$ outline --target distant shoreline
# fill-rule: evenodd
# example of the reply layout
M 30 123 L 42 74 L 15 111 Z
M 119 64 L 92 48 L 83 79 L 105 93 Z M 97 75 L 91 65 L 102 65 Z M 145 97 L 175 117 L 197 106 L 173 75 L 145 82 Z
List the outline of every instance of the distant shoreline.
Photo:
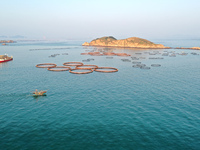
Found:
M 144 49 L 179 49 L 194 50 L 200 50 L 200 47 L 194 47 L 196 48 L 192 47 L 190 48 L 178 47 L 173 47 L 159 48 L 147 48 L 143 47 L 145 48 L 139 47 L 127 47 L 113 46 L 107 46 L 93 45 L 87 45 L 89 46 L 85 45 L 81 45 L 87 47 L 98 47 L 113 48 L 120 48 L 135 49 L 141 49 L 139 50 Z

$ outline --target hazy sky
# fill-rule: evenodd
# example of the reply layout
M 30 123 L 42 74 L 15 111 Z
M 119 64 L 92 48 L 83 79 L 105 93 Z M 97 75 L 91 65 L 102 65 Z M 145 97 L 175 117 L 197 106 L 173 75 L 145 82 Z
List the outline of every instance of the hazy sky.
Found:
M 200 0 L 1 0 L 0 17 L 0 35 L 12 36 L 13 35 L 21 35 L 31 38 L 63 39 L 91 39 L 99 37 L 111 35 L 119 39 L 122 38 L 132 37 L 134 36 L 144 38 L 171 38 L 175 37 L 180 38 L 200 38 Z

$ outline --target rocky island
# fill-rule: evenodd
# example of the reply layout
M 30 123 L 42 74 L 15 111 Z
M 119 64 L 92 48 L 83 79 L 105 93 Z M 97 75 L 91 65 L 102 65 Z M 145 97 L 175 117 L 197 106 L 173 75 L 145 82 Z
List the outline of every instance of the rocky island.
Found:
M 111 47 L 118 47 L 129 48 L 133 48 L 150 49 L 167 49 L 171 47 L 165 47 L 164 45 L 160 44 L 156 44 L 152 42 L 145 39 L 140 38 L 136 37 L 133 37 L 125 39 L 118 40 L 115 38 L 111 36 L 106 36 L 108 37 L 103 37 L 92 40 L 90 43 L 86 42 L 81 45 L 84 46 L 94 46 Z
M 4 44 L 4 46 L 9 44 L 6 43 L 17 43 L 15 41 L 11 40 L 0 40 L 0 44 L 1 42 L 3 46 Z
M 11 40 L 0 40 L 0 43 L 17 43 L 15 41 Z

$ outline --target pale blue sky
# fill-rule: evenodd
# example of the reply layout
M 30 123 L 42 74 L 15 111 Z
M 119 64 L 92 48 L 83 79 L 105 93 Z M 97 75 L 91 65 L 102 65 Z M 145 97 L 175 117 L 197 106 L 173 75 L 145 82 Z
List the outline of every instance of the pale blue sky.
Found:
M 136 36 L 136 37 L 147 38 L 200 38 L 200 0 L 122 0 L 35 0 L 31 1 L 27 0 L 2 0 L 0 8 L 0 35 L 12 36 L 13 35 L 22 35 L 31 38 L 41 38 L 45 37 L 48 39 L 91 39 L 99 37 L 111 35 L 119 39 Z

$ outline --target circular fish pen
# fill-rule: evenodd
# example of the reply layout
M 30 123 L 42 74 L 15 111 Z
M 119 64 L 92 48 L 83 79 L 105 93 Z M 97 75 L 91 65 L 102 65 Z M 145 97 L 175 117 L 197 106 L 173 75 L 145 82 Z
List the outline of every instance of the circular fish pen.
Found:
M 146 57 L 140 57 L 140 59 L 146 59 Z
M 143 66 L 141 67 L 140 68 L 140 69 L 144 69 L 149 70 L 150 68 L 151 67 Z
M 131 62 L 131 60 L 127 59 L 120 59 L 124 62 Z
M 141 64 L 141 62 L 132 61 L 134 62 L 131 63 L 136 64 Z
M 67 71 L 71 69 L 70 67 L 64 66 L 58 66 L 54 67 L 49 67 L 48 70 L 51 71 Z M 57 69 L 58 67 L 59 69 Z M 61 68 L 62 69 L 60 69 L 60 68 Z
M 113 59 L 113 57 L 105 57 L 108 59 Z
M 118 72 L 118 69 L 117 68 L 109 67 L 99 67 L 95 69 L 94 70 L 94 71 L 99 72 L 107 73 Z
M 133 65 L 132 67 L 137 68 L 146 67 L 146 65 L 144 64 L 135 64 L 137 65 Z
M 82 60 L 82 62 L 90 62 L 90 60 L 86 59 L 88 60 Z
M 139 60 L 139 58 L 133 57 L 132 60 Z
M 82 66 L 84 64 L 80 62 L 66 62 L 64 63 L 63 64 L 63 65 L 68 66 Z
M 81 65 L 83 66 L 78 66 L 74 69 L 95 69 L 99 67 L 96 65 Z
M 70 69 L 69 72 L 75 74 L 86 74 L 94 72 L 92 71 L 94 70 L 87 68 L 89 69 L 85 69 L 81 68 L 83 69 Z M 77 72 L 77 70 L 78 70 L 78 71 Z
M 37 64 L 36 67 L 41 68 L 47 68 L 56 67 L 57 65 L 53 63 L 44 63 L 40 64 Z
M 136 65 L 131 66 L 134 68 L 140 68 L 142 66 Z
M 94 61 L 94 59 L 93 58 L 89 58 L 86 60 Z
M 153 64 L 150 66 L 155 67 L 160 67 L 162 65 L 158 64 Z

